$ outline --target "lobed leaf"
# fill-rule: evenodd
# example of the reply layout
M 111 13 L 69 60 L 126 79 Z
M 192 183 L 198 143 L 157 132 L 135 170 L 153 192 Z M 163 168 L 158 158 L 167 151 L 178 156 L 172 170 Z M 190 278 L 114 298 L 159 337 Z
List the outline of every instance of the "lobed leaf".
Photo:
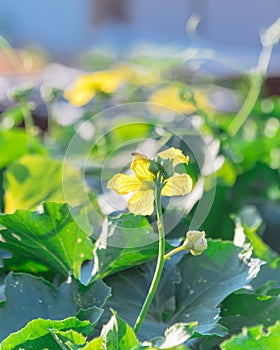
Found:
M 89 321 L 81 321 L 73 317 L 72 317 L 59 321 L 39 319 L 30 321 L 24 328 L 17 332 L 10 335 L 1 343 L 0 348 L 1 350 L 22 349 L 46 349 L 59 350 L 63 349 L 54 338 L 52 334 L 66 334 L 60 332 L 70 331 L 75 341 L 81 341 L 82 334 L 87 335 L 92 332 L 93 327 L 91 325 Z M 69 339 L 69 332 L 68 337 Z
M 158 236 L 154 233 L 153 229 L 146 218 L 142 216 L 135 216 L 131 214 L 124 214 L 116 218 L 110 218 L 104 223 L 102 233 L 98 240 L 96 242 L 94 250 L 94 272 L 92 280 L 103 278 L 122 270 L 130 268 L 145 262 L 157 256 L 158 250 Z M 166 246 L 167 250 L 172 248 L 167 242 Z
M 242 333 L 233 336 L 228 340 L 224 341 L 221 345 L 221 349 L 224 350 L 248 349 L 261 350 L 279 350 L 280 328 L 280 322 L 278 321 L 272 326 L 268 328 L 267 332 L 264 332 L 263 325 L 260 325 L 248 328 L 243 328 Z
M 166 265 L 157 291 L 139 334 L 140 339 L 152 338 L 164 333 L 165 329 L 175 323 L 199 322 L 195 329 L 200 335 L 208 335 L 215 334 L 222 336 L 226 334 L 226 329 L 217 323 L 219 319 L 220 310 L 218 306 L 230 294 L 248 284 L 249 280 L 249 267 L 239 259 L 238 254 L 241 250 L 229 242 L 215 241 L 210 241 L 208 248 L 201 256 L 195 257 L 188 254 L 183 255 L 178 263 L 179 256 L 171 259 Z M 134 324 L 147 293 L 154 272 L 154 264 L 146 264 L 146 265 L 117 274 L 106 279 L 106 283 L 111 287 L 113 295 L 108 304 L 120 314 L 130 325 Z
M 61 161 L 37 155 L 27 155 L 8 166 L 4 176 L 5 204 L 5 213 L 11 213 L 18 209 L 28 209 L 33 210 L 44 201 L 51 201 L 63 203 L 66 202 L 71 205 L 76 206 L 85 203 L 86 197 L 84 186 L 80 173 L 72 165 L 61 162 Z M 64 190 L 67 191 L 67 202 L 65 199 L 65 195 Z
M 261 295 L 256 293 L 252 294 L 232 294 L 223 301 L 222 306 L 222 312 L 221 314 L 222 318 L 221 323 L 229 329 L 230 334 L 235 334 L 241 331 L 243 326 L 249 327 L 261 324 L 266 328 L 274 324 L 279 319 L 280 311 L 280 295 L 279 290 L 275 289 L 276 295 Z M 270 289 L 266 293 L 274 293 L 274 289 Z
M 5 281 L 5 296 L 6 300 L 0 304 L 0 317 L 1 321 L 0 336 L 0 340 L 6 337 L 12 332 L 14 332 L 23 327 L 33 319 L 42 318 L 46 319 L 59 320 L 72 316 L 76 316 L 80 318 L 84 316 L 94 325 L 102 314 L 102 308 L 110 294 L 110 290 L 102 281 L 98 281 L 88 286 L 84 286 L 74 279 L 71 283 L 64 282 L 57 289 L 50 283 L 43 279 L 26 274 L 9 274 Z
M 48 270 L 54 273 L 59 273 L 65 277 L 73 275 L 79 279 L 81 264 L 86 260 L 92 259 L 93 244 L 87 235 L 73 219 L 69 211 L 69 207 L 65 204 L 47 202 L 42 205 L 42 212 L 33 212 L 26 210 L 18 210 L 13 214 L 4 214 L 0 215 L 0 223 L 7 228 L 0 231 L 1 237 L 0 246 L 3 250 L 7 250 L 13 254 L 12 258 L 4 261 L 5 267 L 14 270 L 19 270 L 32 273 L 38 271 Z M 80 221 L 87 223 L 87 217 L 81 213 L 78 216 Z

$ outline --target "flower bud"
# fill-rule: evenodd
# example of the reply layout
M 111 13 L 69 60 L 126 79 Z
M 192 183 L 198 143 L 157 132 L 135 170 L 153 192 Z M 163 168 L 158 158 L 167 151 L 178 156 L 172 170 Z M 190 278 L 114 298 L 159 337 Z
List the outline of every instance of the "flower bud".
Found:
M 186 239 L 183 244 L 184 248 L 190 250 L 191 254 L 196 256 L 201 254 L 207 247 L 207 241 L 205 237 L 205 232 L 203 231 L 188 231 L 186 235 Z

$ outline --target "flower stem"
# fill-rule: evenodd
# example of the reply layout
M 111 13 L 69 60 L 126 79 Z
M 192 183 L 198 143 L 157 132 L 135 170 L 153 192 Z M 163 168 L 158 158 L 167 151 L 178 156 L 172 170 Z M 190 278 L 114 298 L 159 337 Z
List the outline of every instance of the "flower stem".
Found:
M 175 248 L 168 253 L 164 255 L 164 260 L 166 261 L 170 259 L 171 257 L 172 256 L 181 251 L 185 251 L 187 248 L 183 245 L 180 246 L 176 248 Z
M 28 147 L 32 150 L 34 145 L 35 137 L 36 133 L 36 129 L 35 129 L 31 111 L 28 102 L 23 101 L 25 102 L 22 102 L 22 108 L 23 118 L 25 125 L 25 129 L 27 136 Z
M 157 224 L 159 236 L 159 245 L 157 263 L 153 278 L 146 298 L 139 315 L 136 321 L 134 328 L 135 333 L 138 332 L 143 322 L 151 303 L 158 286 L 160 280 L 164 265 L 165 261 L 164 257 L 165 249 L 165 235 L 162 215 L 160 190 L 157 187 L 156 194 L 156 204 L 157 220 Z

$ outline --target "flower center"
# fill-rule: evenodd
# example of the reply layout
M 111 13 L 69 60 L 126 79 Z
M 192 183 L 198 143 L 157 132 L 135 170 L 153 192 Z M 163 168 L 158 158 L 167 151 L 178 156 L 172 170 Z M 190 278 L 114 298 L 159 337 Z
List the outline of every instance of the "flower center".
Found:
M 140 190 L 144 191 L 149 190 L 155 190 L 155 183 L 153 181 L 143 180 L 142 180 L 140 184 Z

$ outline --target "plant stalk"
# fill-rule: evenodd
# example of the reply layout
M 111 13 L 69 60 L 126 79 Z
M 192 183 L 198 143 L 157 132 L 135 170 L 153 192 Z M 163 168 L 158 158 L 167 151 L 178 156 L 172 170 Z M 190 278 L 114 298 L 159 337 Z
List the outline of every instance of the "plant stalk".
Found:
M 246 98 L 241 107 L 239 111 L 229 126 L 228 133 L 230 137 L 234 137 L 238 132 L 242 126 L 246 121 L 250 115 L 260 95 L 261 91 L 267 72 L 269 64 L 271 57 L 273 46 L 273 44 L 263 46 L 260 54 L 258 63 L 254 71 L 250 75 L 250 87 Z
M 172 256 L 179 252 L 184 251 L 186 251 L 187 248 L 183 245 L 180 246 L 176 248 L 175 248 L 169 252 L 170 253 L 165 254 L 164 259 L 165 261 L 169 260 Z
M 29 146 L 31 150 L 34 145 L 34 140 L 36 132 L 32 116 L 31 111 L 28 105 L 28 102 L 23 102 L 23 107 L 22 109 L 24 122 L 25 124 L 25 129 L 27 136 L 28 142 L 28 146 Z
M 157 289 L 160 280 L 164 265 L 165 261 L 164 257 L 165 249 L 165 235 L 162 215 L 161 202 L 161 197 L 159 188 L 157 186 L 156 193 L 156 204 L 157 220 L 157 224 L 159 236 L 159 245 L 157 262 L 155 272 L 146 298 L 139 315 L 136 321 L 134 328 L 135 333 L 138 332 L 144 320 L 153 298 Z

